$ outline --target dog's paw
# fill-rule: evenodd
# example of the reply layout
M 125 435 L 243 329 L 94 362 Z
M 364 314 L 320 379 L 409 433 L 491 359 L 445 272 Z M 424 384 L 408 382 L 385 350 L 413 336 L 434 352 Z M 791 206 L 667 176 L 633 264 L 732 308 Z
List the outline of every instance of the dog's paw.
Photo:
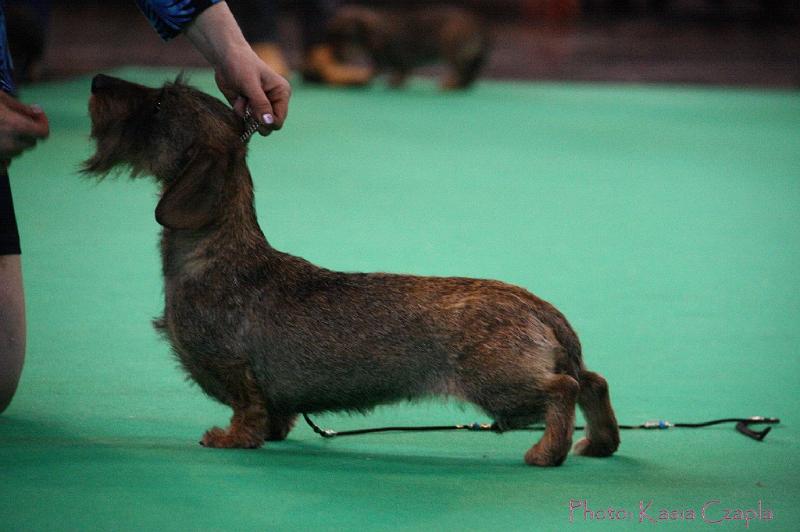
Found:
M 612 455 L 617 449 L 619 442 L 617 441 L 609 441 L 605 443 L 594 441 L 587 438 L 583 438 L 575 444 L 573 450 L 575 454 L 584 456 L 597 457 L 607 457 Z
M 214 427 L 206 431 L 199 443 L 205 447 L 210 447 L 214 448 L 223 447 L 222 443 L 226 436 L 226 432 L 222 429 L 218 427 Z
M 251 435 L 238 432 L 227 431 L 218 427 L 214 427 L 206 432 L 199 443 L 204 447 L 217 448 L 245 448 L 252 449 L 260 447 L 263 443 L 263 439 L 257 438 Z
M 543 467 L 552 467 L 561 465 L 566 457 L 564 456 L 557 455 L 550 451 L 544 450 L 540 444 L 536 444 L 526 452 L 524 459 L 525 463 L 532 466 Z

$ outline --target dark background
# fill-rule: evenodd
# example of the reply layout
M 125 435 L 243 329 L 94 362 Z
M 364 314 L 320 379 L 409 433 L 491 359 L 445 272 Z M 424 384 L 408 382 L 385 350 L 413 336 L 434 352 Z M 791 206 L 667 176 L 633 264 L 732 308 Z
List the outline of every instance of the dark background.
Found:
M 482 13 L 496 34 L 495 47 L 483 76 L 502 79 L 557 80 L 707 84 L 733 86 L 800 88 L 800 2 L 783 0 L 466 0 L 458 2 Z M 131 0 L 91 1 L 91 0 L 53 2 L 41 61 L 35 74 L 39 79 L 59 79 L 127 64 L 193 66 L 205 66 L 205 62 L 182 37 L 165 47 Z M 299 39 L 294 9 L 298 2 L 284 2 L 279 19 L 281 43 L 293 67 L 300 62 Z M 382 0 L 359 3 L 399 7 L 431 4 L 437 2 Z

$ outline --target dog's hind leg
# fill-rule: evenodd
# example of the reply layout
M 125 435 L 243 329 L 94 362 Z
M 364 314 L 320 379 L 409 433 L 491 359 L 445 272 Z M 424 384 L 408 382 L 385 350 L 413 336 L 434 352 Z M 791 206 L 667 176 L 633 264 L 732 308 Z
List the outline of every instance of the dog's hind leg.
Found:
M 200 442 L 204 447 L 223 448 L 257 448 L 262 445 L 268 432 L 268 417 L 265 402 L 249 370 L 245 370 L 241 384 L 234 398 L 229 401 L 233 411 L 230 426 L 226 429 L 214 427 L 206 432 Z
M 266 441 L 281 441 L 285 439 L 293 427 L 297 418 L 297 414 L 286 415 L 270 413 L 268 416 L 266 435 Z
M 388 83 L 391 88 L 397 89 L 401 88 L 405 85 L 408 78 L 409 72 L 407 69 L 398 67 L 390 72 L 388 80 Z
M 572 443 L 572 436 L 574 429 L 575 406 L 579 387 L 577 382 L 569 375 L 557 374 L 552 376 L 546 384 L 543 391 L 546 395 L 546 404 L 544 414 L 545 430 L 541 440 L 528 450 L 523 458 L 528 465 L 543 466 L 556 466 L 561 464 L 568 454 Z
M 461 385 L 465 391 L 464 397 L 479 406 L 494 418 L 499 431 L 522 428 L 534 422 L 544 421 L 546 428 L 540 441 L 527 451 L 524 457 L 526 464 L 540 466 L 558 466 L 565 460 L 570 450 L 574 428 L 575 407 L 579 389 L 578 382 L 570 376 L 547 371 L 544 375 L 540 368 L 518 365 L 509 372 L 478 372 L 476 377 L 462 380 Z
M 580 391 L 578 397 L 578 404 L 586 420 L 585 437 L 576 444 L 574 450 L 576 454 L 598 457 L 607 457 L 614 453 L 618 448 L 620 441 L 618 426 L 611 404 L 606 380 L 598 374 L 584 369 L 579 376 Z
M 469 87 L 475 80 L 479 74 L 481 69 L 486 61 L 487 52 L 485 44 L 479 41 L 474 41 L 467 46 L 454 52 L 449 60 L 450 71 L 441 82 L 441 88 L 445 90 L 463 89 Z

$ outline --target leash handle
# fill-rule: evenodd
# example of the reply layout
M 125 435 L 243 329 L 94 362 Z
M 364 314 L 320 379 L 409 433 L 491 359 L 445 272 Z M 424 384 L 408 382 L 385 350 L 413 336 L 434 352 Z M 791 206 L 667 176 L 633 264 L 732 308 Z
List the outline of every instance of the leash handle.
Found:
M 749 437 L 758 441 L 762 441 L 771 430 L 773 428 L 769 426 L 760 431 L 756 431 L 748 427 L 753 424 L 776 424 L 781 421 L 777 418 L 766 418 L 759 416 L 754 416 L 748 419 L 740 420 L 736 425 L 736 430 Z

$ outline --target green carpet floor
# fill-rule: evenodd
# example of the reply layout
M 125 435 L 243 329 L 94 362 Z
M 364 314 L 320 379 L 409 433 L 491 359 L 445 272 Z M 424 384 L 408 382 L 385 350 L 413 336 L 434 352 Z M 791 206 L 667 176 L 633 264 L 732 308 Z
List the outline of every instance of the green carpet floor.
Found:
M 273 246 L 333 269 L 497 278 L 519 284 L 558 305 L 581 335 L 587 366 L 606 375 L 620 422 L 637 423 L 653 418 L 688 421 L 731 416 L 772 415 L 783 421 L 762 444 L 743 437 L 730 426 L 661 432 L 625 432 L 619 454 L 607 460 L 571 456 L 562 467 L 547 470 L 524 467 L 521 456 L 539 434 L 520 432 L 501 435 L 466 433 L 384 434 L 326 441 L 299 424 L 287 440 L 255 451 L 208 450 L 196 444 L 208 426 L 225 424 L 230 413 L 187 382 L 150 324 L 162 304 L 153 182 L 118 179 L 97 184 L 78 177 L 78 164 L 92 152 L 86 108 L 89 78 L 27 88 L 22 99 L 41 104 L 51 118 L 52 136 L 42 146 L 13 163 L 11 175 L 22 235 L 29 324 L 28 356 L 18 396 L 0 420 L 0 530 L 534 530 L 639 528 L 640 501 L 656 519 L 660 509 L 696 512 L 695 520 L 663 522 L 662 529 L 745 529 L 745 522 L 703 523 L 700 511 L 711 500 L 706 519 L 721 519 L 725 509 L 770 509 L 774 519 L 749 522 L 751 530 L 797 530 L 800 525 L 799 367 L 800 319 L 800 99 L 797 93 L 667 87 L 480 82 L 472 92 L 442 95 L 431 81 L 416 80 L 408 89 L 331 90 L 297 84 L 285 130 L 252 142 L 250 159 L 261 225 Z M 457 403 L 433 402 L 382 407 L 367 417 L 324 415 L 319 422 L 338 429 L 383 425 L 485 421 L 485 416 Z M 585 500 L 591 510 L 615 509 L 625 519 L 600 521 L 576 510 L 570 526 L 569 499 Z M 151 85 L 175 76 L 175 71 L 126 69 L 115 74 Z M 208 71 L 191 75 L 194 84 L 218 95 Z

